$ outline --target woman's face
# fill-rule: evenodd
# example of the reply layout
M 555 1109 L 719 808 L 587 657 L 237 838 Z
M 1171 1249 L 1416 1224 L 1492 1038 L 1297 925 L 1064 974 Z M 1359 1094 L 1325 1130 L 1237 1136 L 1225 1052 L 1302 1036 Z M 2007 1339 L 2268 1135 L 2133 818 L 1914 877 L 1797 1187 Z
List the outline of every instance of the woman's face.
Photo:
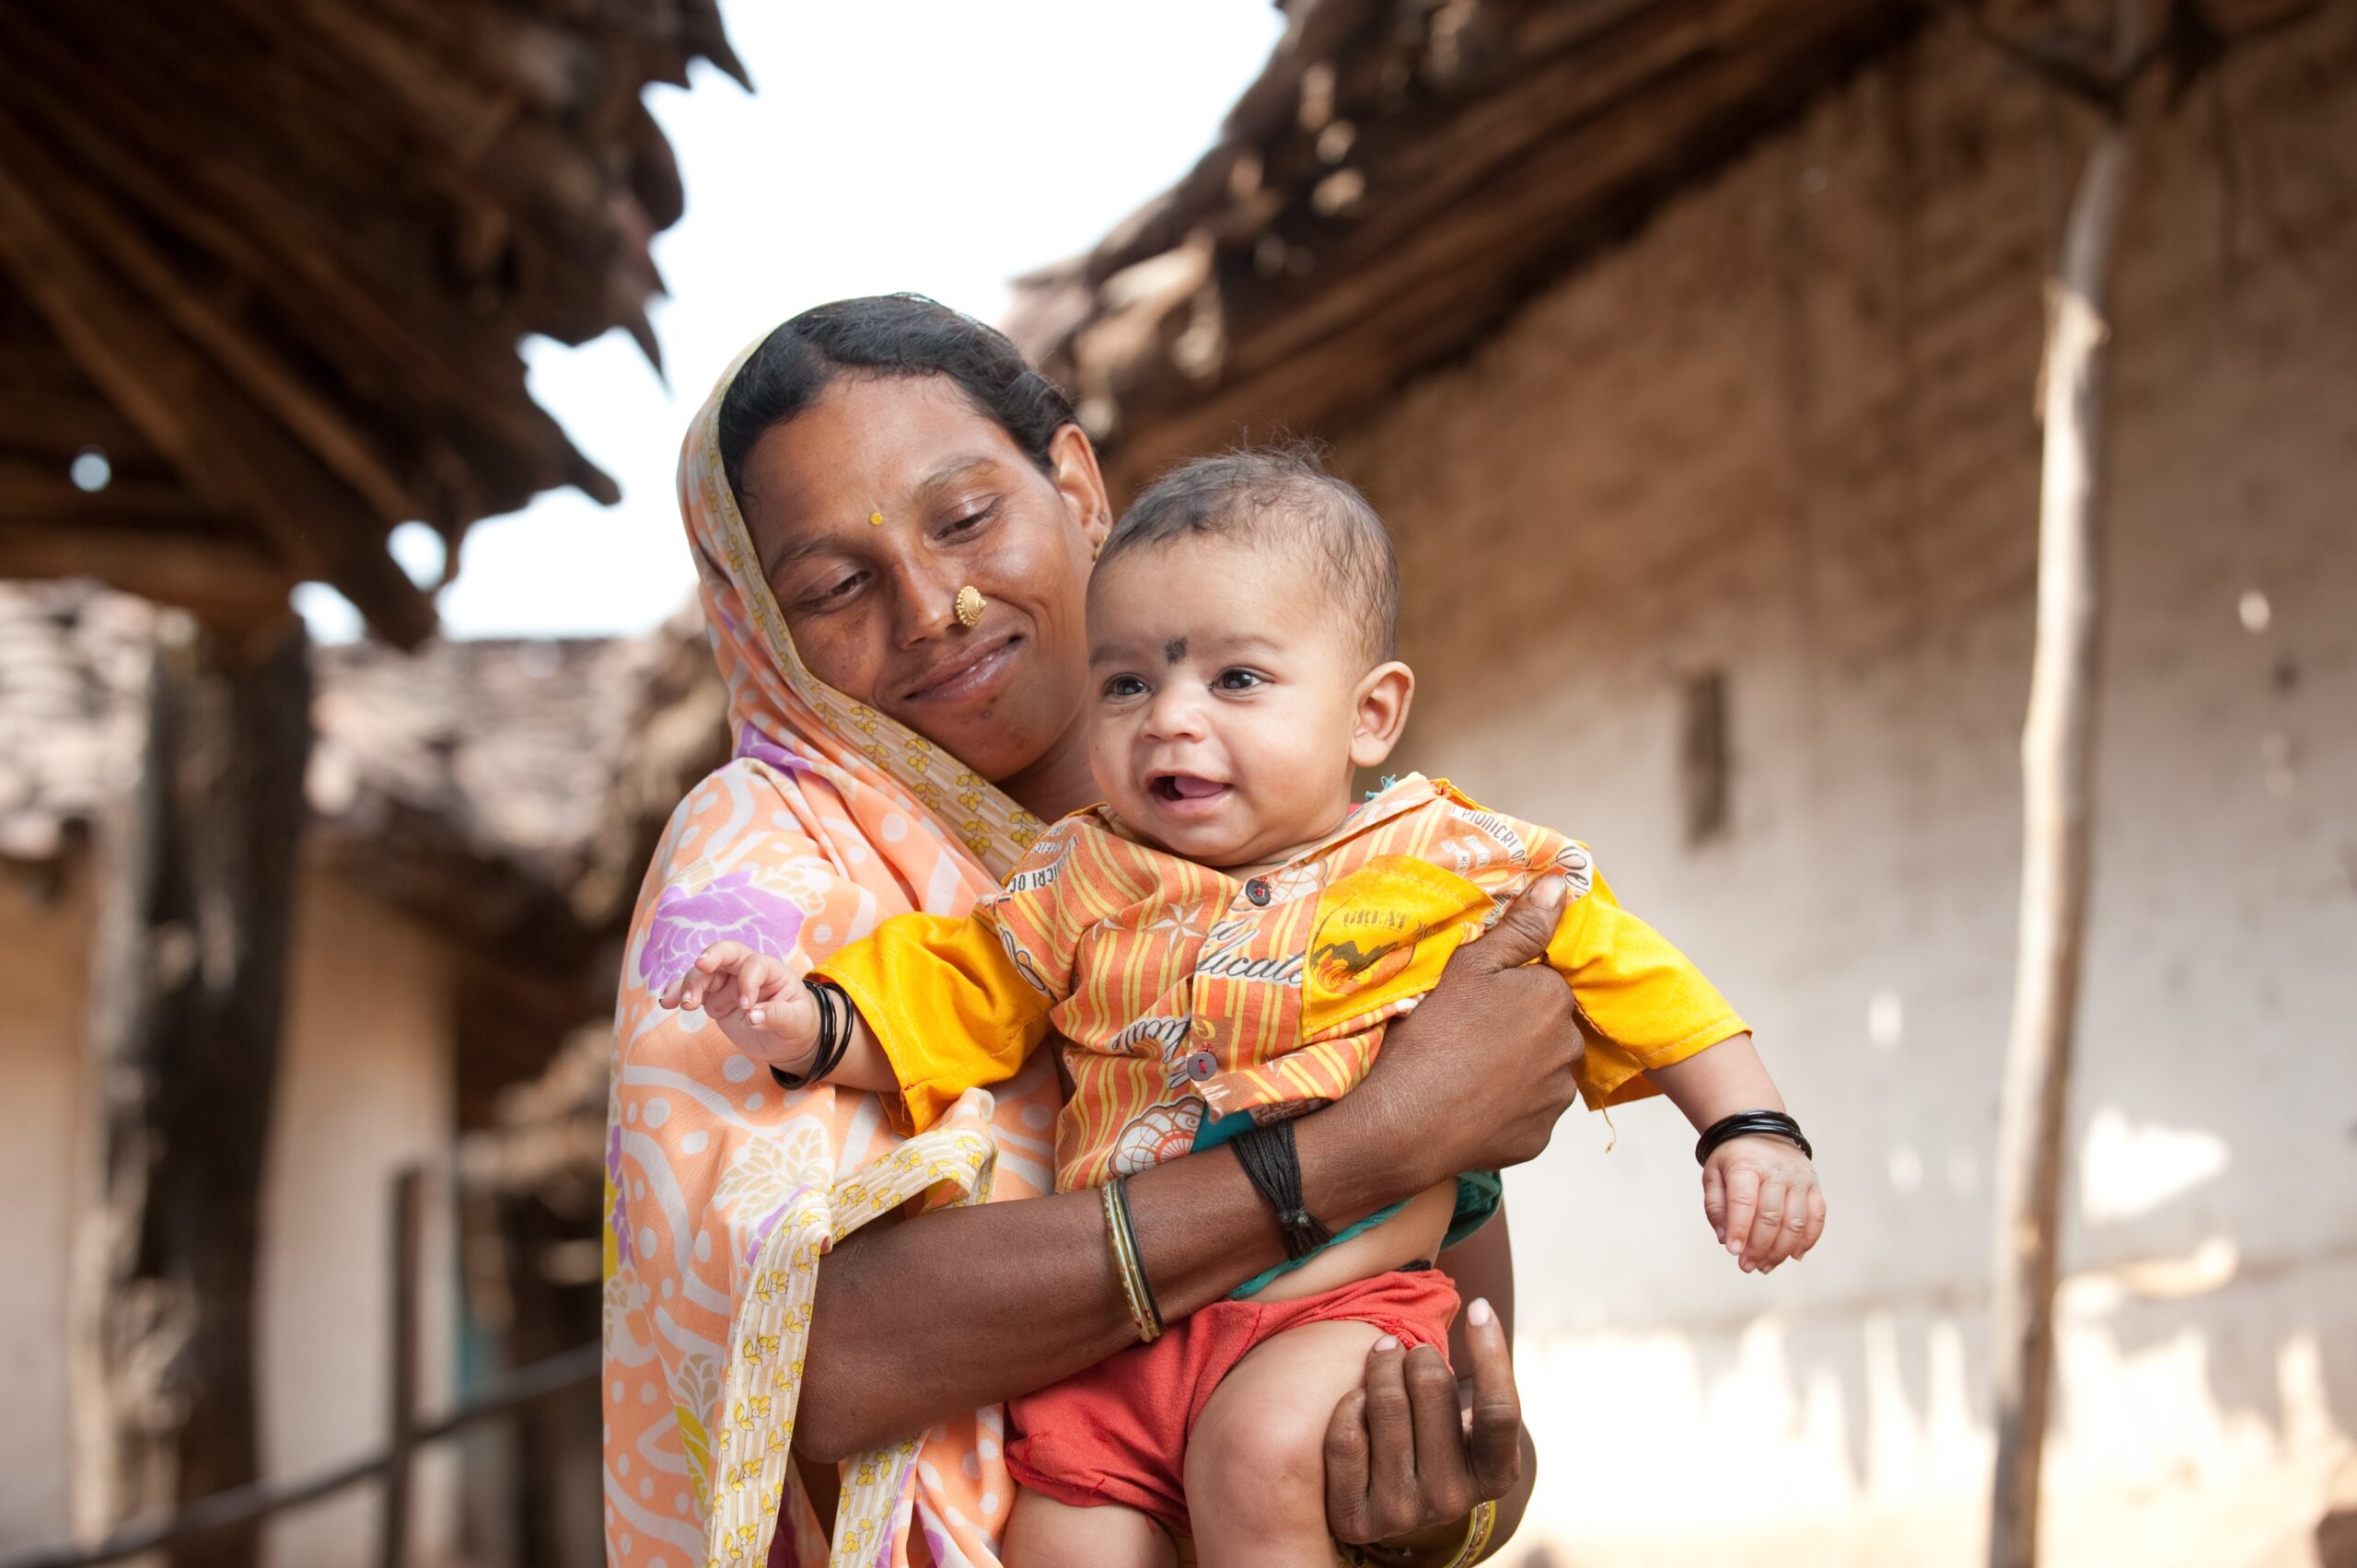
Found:
M 1085 593 L 1093 552 L 1109 521 L 1102 482 L 1087 437 L 1074 424 L 1057 433 L 1045 473 L 947 377 L 853 376 L 839 377 L 804 413 L 768 431 L 746 456 L 739 499 L 763 571 L 806 663 L 821 680 L 895 718 L 994 783 L 1004 783 L 1041 764 L 1073 727 L 1086 680 Z M 963 627 L 954 610 L 960 588 L 970 584 L 987 601 L 977 626 Z

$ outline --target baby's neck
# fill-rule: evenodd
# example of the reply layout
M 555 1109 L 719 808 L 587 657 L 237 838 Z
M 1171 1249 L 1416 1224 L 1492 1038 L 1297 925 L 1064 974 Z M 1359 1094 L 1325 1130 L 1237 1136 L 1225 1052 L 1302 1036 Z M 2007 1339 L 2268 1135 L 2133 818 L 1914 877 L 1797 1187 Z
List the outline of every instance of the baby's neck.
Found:
M 1246 880 L 1278 869 L 1315 849 L 1340 830 L 1350 815 L 1351 806 L 1346 796 L 1337 800 L 1331 812 L 1321 819 L 1324 825 L 1291 844 L 1271 853 L 1256 855 L 1251 861 L 1233 864 L 1203 863 L 1236 879 Z

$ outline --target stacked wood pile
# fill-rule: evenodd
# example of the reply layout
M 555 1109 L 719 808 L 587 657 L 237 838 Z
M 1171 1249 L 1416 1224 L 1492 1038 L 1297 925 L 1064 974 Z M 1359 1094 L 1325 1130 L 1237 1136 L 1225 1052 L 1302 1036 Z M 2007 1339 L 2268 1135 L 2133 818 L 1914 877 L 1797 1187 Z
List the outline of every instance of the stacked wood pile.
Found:
M 1293 0 L 1287 31 L 1265 70 L 1232 110 L 1218 142 L 1188 176 L 1077 260 L 1023 280 L 1009 330 L 1047 371 L 1076 392 L 1083 420 L 1104 445 L 1115 485 L 1127 489 L 1173 457 L 1275 431 L 1327 429 L 1489 332 L 1528 294 L 1640 221 L 1666 194 L 1714 168 L 1834 77 L 1905 34 L 1922 7 L 1869 0 Z
M 0 8 L 0 576 L 94 575 L 230 625 L 282 615 L 291 582 L 330 581 L 392 643 L 413 646 L 434 628 L 431 602 L 385 551 L 392 526 L 422 519 L 455 544 L 469 524 L 568 483 L 610 503 L 618 493 L 528 397 L 517 343 L 530 332 L 577 343 L 621 325 L 655 354 L 644 304 L 659 287 L 648 241 L 681 214 L 681 184 L 665 139 L 640 99 L 649 82 L 683 83 L 699 57 L 742 79 L 711 0 L 209 0 L 25 1 Z

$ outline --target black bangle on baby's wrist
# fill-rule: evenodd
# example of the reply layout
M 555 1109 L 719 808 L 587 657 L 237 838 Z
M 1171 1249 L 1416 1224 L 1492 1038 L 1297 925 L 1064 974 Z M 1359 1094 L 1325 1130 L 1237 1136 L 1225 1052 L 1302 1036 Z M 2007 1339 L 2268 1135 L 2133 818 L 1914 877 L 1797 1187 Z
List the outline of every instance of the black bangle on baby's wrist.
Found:
M 1805 1156 L 1813 1159 L 1813 1148 L 1795 1120 L 1780 1111 L 1754 1110 L 1733 1114 L 1715 1122 L 1701 1134 L 1694 1151 L 1698 1165 L 1704 1164 L 1718 1147 L 1738 1137 L 1762 1135 L 1781 1137 L 1797 1146 Z
M 810 1065 L 799 1074 L 790 1074 L 774 1064 L 771 1068 L 772 1078 L 784 1089 L 800 1089 L 823 1081 L 842 1062 L 851 1042 L 855 1014 L 847 993 L 832 981 L 813 976 L 805 981 L 819 1011 L 820 1025 L 818 1047 Z

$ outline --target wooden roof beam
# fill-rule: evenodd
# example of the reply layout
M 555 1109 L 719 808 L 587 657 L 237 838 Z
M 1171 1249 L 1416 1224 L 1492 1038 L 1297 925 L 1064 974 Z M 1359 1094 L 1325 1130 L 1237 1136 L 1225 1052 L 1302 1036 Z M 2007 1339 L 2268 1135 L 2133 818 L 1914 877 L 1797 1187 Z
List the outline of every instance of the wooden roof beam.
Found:
M 16 514 L 0 520 L 0 579 L 91 577 L 148 599 L 189 610 L 208 624 L 232 632 L 267 623 L 285 616 L 294 580 L 259 550 L 230 539 L 208 539 L 183 531 L 87 524 L 74 515 Z
M 605 505 L 619 500 L 618 487 L 575 449 L 560 426 L 524 394 L 524 366 L 503 333 L 428 296 L 406 301 L 433 308 L 399 319 L 387 302 L 391 296 L 344 264 L 358 261 L 342 244 L 334 219 L 289 198 L 269 174 L 225 146 L 196 169 L 179 169 L 156 103 L 186 88 L 158 63 L 112 57 L 104 70 L 92 69 L 88 56 L 37 28 L 26 28 L 0 55 L 0 99 L 155 223 L 176 232 L 299 325 L 305 346 L 343 366 L 353 387 L 402 428 L 443 427 L 466 448 L 467 491 L 488 512 L 513 510 L 539 489 L 571 482 Z M 470 504 L 455 496 L 456 507 L 429 507 L 425 520 L 446 523 L 440 513 Z M 528 472 L 513 472 L 520 455 Z
M 316 458 L 261 413 L 218 367 L 157 319 L 148 301 L 43 205 L 11 161 L 0 161 L 0 262 L 15 274 L 19 288 L 87 375 L 169 462 L 205 508 L 249 518 L 275 548 L 280 565 L 291 577 L 321 577 L 340 589 L 385 639 L 409 648 L 432 634 L 436 621 L 431 602 L 384 550 L 382 522 Z

